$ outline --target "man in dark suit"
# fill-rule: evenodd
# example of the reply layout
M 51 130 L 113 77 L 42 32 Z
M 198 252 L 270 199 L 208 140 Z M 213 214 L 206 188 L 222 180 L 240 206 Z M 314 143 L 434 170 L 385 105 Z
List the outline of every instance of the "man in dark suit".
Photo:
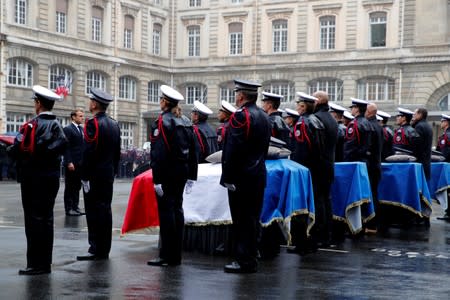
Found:
M 33 87 L 35 112 L 37 116 L 23 125 L 13 144 L 8 150 L 13 159 L 17 161 L 18 175 L 18 181 L 20 181 L 25 223 L 25 231 L 27 242 L 27 265 L 26 269 L 19 270 L 19 275 L 34 275 L 51 273 L 52 256 L 54 233 L 54 221 L 53 212 L 55 201 L 59 188 L 61 157 L 64 153 L 67 141 L 62 128 L 55 115 L 51 112 L 56 101 L 62 101 L 61 97 L 44 87 L 37 85 Z
M 64 204 L 66 216 L 80 216 L 84 214 L 79 207 L 79 195 L 81 187 L 81 173 L 80 171 L 84 141 L 82 124 L 84 120 L 84 113 L 82 109 L 73 110 L 70 115 L 72 122 L 63 129 L 69 143 L 64 156 L 65 178 Z
M 121 147 L 120 132 L 118 122 L 106 115 L 106 111 L 109 104 L 113 100 L 112 96 L 99 89 L 91 88 L 89 110 L 94 116 L 86 121 L 84 129 L 85 146 L 83 153 L 81 178 L 83 187 L 86 216 L 88 231 L 88 239 L 90 246 L 88 250 L 88 255 L 81 256 L 77 256 L 77 260 L 99 260 L 108 259 L 111 246 L 112 232 L 112 217 L 111 204 L 113 193 L 113 186 L 114 178 L 117 173 Z
M 257 271 L 257 248 L 260 229 L 260 217 L 263 201 L 267 173 L 265 162 L 271 135 L 271 127 L 267 114 L 260 108 L 256 104 L 260 84 L 242 80 L 235 80 L 236 102 L 237 109 L 230 121 L 230 126 L 226 133 L 222 157 L 222 174 L 220 183 L 228 189 L 229 204 L 233 225 L 233 232 L 235 249 L 234 253 L 236 260 L 224 267 L 224 271 L 230 273 L 251 273 Z

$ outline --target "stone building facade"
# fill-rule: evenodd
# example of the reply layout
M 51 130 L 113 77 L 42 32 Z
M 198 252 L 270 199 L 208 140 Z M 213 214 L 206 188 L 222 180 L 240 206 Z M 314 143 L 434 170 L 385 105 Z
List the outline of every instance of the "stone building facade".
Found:
M 295 92 L 302 91 L 311 93 L 319 89 L 328 91 L 332 100 L 347 105 L 351 96 L 377 102 L 380 109 L 394 114 L 398 106 L 413 109 L 422 105 L 430 111 L 430 121 L 434 123 L 436 136 L 439 115 L 450 111 L 450 0 L 189 0 L 10 0 L 0 2 L 0 132 L 17 131 L 22 123 L 32 115 L 31 87 L 36 84 L 67 91 L 64 101 L 55 105 L 55 112 L 64 124 L 68 123 L 70 111 L 76 107 L 86 107 L 90 86 L 99 87 L 111 93 L 116 100 L 108 112 L 120 122 L 124 148 L 130 145 L 141 146 L 147 139 L 148 122 L 156 115 L 159 108 L 158 88 L 162 84 L 168 84 L 175 87 L 185 95 L 184 111 L 189 113 L 193 101 L 199 99 L 215 110 L 222 99 L 234 102 L 232 80 L 236 78 L 251 79 L 262 83 L 264 90 L 285 95 L 282 107 L 294 107 Z

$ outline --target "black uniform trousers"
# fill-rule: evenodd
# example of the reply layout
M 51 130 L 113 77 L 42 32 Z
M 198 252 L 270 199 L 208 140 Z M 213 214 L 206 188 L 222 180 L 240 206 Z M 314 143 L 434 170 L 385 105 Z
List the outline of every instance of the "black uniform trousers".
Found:
M 245 185 L 236 185 L 236 191 L 228 191 L 229 203 L 232 220 L 233 224 L 232 227 L 234 239 L 234 252 L 237 262 L 244 268 L 252 268 L 257 266 L 257 255 L 259 238 L 261 231 L 260 217 L 263 203 L 264 192 L 265 186 L 265 182 L 261 181 L 262 182 L 246 182 Z
M 79 197 L 81 186 L 81 176 L 80 167 L 76 165 L 74 171 L 69 171 L 66 167 L 65 172 L 65 180 L 64 201 L 64 205 L 66 214 L 71 210 L 75 210 L 75 211 L 79 209 Z
M 325 179 L 319 180 L 316 178 L 321 175 L 317 174 L 312 174 L 313 178 L 314 203 L 315 211 L 315 221 L 314 225 L 311 230 L 311 236 L 313 247 L 320 246 L 326 246 L 330 243 L 332 230 L 332 222 L 333 218 L 332 215 L 331 192 L 331 188 L 332 182 Z
M 187 179 L 175 179 L 172 181 L 167 183 L 163 183 L 162 186 L 164 193 L 162 197 L 157 195 L 158 209 L 160 225 L 160 252 L 159 257 L 167 261 L 171 264 L 179 264 L 181 260 L 183 238 L 184 222 L 184 214 L 182 205 L 183 201 L 183 192 Z
M 112 230 L 112 214 L 111 205 L 113 193 L 113 179 L 97 179 L 90 181 L 90 190 L 88 193 L 84 193 L 84 201 L 86 217 L 88 229 L 88 241 L 90 245 L 88 252 L 101 257 L 108 257 L 111 248 Z
M 40 176 L 26 177 L 21 179 L 22 206 L 23 205 L 25 224 L 25 231 L 27 242 L 27 268 L 32 268 L 49 269 L 52 262 L 52 256 L 54 233 L 54 224 L 53 212 L 55 201 L 59 188 L 59 177 L 55 176 Z

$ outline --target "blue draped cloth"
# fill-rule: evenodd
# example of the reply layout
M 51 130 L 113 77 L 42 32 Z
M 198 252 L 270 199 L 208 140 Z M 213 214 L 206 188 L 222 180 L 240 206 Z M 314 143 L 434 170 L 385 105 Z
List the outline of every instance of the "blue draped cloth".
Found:
M 334 219 L 346 222 L 353 234 L 359 232 L 362 228 L 362 224 L 374 217 L 374 209 L 369 179 L 366 164 L 361 162 L 340 162 L 335 164 L 335 175 L 333 184 L 331 189 L 332 199 L 332 209 Z
M 418 163 L 382 163 L 382 177 L 378 187 L 378 197 L 380 203 L 399 206 L 404 208 L 422 217 L 423 216 L 430 217 L 432 208 L 431 198 L 426 179 L 424 174 L 422 165 Z
M 437 194 L 450 188 L 450 163 L 444 162 L 435 162 L 431 164 L 431 177 L 429 181 L 428 180 L 428 185 L 431 196 L 432 199 L 437 201 L 436 193 Z
M 311 227 L 314 221 L 314 198 L 311 178 L 309 170 L 305 167 L 291 160 L 285 159 L 279 159 L 277 160 L 266 160 L 267 176 L 267 183 L 265 191 L 264 200 L 261 216 L 261 222 L 264 226 L 268 226 L 274 221 L 280 220 L 289 221 L 292 216 L 297 215 L 304 214 L 308 215 Z

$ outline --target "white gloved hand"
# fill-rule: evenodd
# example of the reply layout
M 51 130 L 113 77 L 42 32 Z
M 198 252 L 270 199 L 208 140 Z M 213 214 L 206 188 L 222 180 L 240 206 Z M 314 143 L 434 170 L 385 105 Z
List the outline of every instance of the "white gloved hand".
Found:
M 195 182 L 196 181 L 191 180 L 187 180 L 185 187 L 185 192 L 186 194 L 190 194 L 192 192 L 192 188 Z
M 230 191 L 234 191 L 232 192 L 236 191 L 236 186 L 233 184 L 224 183 L 225 187 Z
M 81 181 L 82 183 L 84 193 L 89 193 L 90 189 L 90 182 L 88 181 L 81 180 L 83 181 Z
M 154 184 L 154 188 L 157 195 L 161 197 L 164 195 L 164 190 L 163 192 L 162 185 L 160 184 Z

